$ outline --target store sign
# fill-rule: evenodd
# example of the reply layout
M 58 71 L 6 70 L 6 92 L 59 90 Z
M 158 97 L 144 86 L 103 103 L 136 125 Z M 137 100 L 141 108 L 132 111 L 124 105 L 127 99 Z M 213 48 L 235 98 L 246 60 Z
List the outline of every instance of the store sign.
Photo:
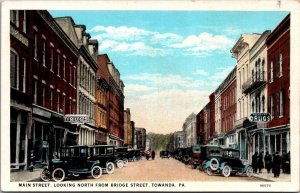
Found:
M 68 122 L 72 124 L 83 124 L 89 122 L 89 117 L 88 115 L 72 114 L 67 114 L 69 115 L 65 115 L 64 118 L 64 122 Z
M 266 122 L 271 121 L 271 115 L 268 113 L 252 113 L 249 118 L 250 121 L 255 122 Z

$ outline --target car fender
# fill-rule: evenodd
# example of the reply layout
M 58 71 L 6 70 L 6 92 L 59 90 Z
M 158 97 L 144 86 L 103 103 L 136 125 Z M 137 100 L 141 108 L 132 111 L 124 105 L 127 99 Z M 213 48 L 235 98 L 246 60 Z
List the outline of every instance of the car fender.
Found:
M 210 168 L 210 161 L 206 161 L 204 165 L 203 164 L 203 168 L 204 170 L 208 168 L 209 166 Z
M 227 163 L 228 162 L 223 162 L 221 163 L 219 168 L 220 168 L 221 171 Z
M 247 171 L 246 170 L 249 166 L 253 167 L 249 164 L 244 164 L 244 167 L 242 171 L 243 173 Z

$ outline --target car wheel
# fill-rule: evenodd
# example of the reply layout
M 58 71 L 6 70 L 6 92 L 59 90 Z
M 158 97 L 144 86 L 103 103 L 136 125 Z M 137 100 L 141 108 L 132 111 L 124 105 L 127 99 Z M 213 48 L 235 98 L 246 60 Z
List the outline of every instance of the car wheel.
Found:
M 91 174 L 93 178 L 97 179 L 101 177 L 102 173 L 102 168 L 100 166 L 96 165 L 97 166 L 93 166 L 91 170 Z
M 41 173 L 40 176 L 40 177 L 42 180 L 43 181 L 47 182 L 51 180 L 51 172 L 48 170 L 50 169 L 44 168 Z
M 53 177 L 54 181 L 59 182 L 63 181 L 65 177 L 65 171 L 61 168 L 56 168 L 52 173 L 52 179 Z
M 106 171 L 108 174 L 112 174 L 114 171 L 115 167 L 113 163 L 111 162 L 107 162 L 106 167 Z
M 214 171 L 218 169 L 219 167 L 219 162 L 216 158 L 212 158 L 210 161 L 210 168 Z
M 123 158 L 123 163 L 125 167 L 128 166 L 128 159 L 126 157 L 124 160 Z
M 197 167 L 198 166 L 192 163 L 191 165 L 191 169 L 196 169 Z
M 189 160 L 190 159 L 188 155 L 186 155 L 183 157 L 183 161 L 187 164 Z
M 209 166 L 206 170 L 206 173 L 210 176 L 212 176 L 213 173 L 211 168 Z
M 123 168 L 124 164 L 123 160 L 118 160 L 116 164 L 118 168 Z
M 246 170 L 246 174 L 249 178 L 250 177 L 253 175 L 253 168 L 250 166 L 248 166 Z
M 132 159 L 134 162 L 137 161 L 137 159 L 134 155 Z
M 231 168 L 229 165 L 225 165 L 222 171 L 222 175 L 225 177 L 229 177 L 232 169 Z

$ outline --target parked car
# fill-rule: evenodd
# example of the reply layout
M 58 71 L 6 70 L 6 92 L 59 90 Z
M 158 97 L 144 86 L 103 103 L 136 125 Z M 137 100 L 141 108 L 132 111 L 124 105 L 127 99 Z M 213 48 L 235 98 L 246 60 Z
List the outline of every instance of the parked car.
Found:
M 93 160 L 99 162 L 100 167 L 105 169 L 106 173 L 111 174 L 113 173 L 115 168 L 115 164 L 114 164 L 117 160 L 116 161 L 115 150 L 115 146 L 109 145 L 96 145 L 92 146 L 89 146 L 90 154 L 90 160 Z
M 215 145 L 201 145 L 200 148 L 200 156 L 198 162 L 199 166 L 199 170 L 203 170 L 203 167 L 208 160 L 209 162 L 209 156 L 220 155 L 222 150 L 221 146 Z
M 168 158 L 169 160 L 169 151 L 160 151 L 160 156 L 163 160 L 163 158 Z
M 219 154 L 217 153 L 213 155 L 212 154 L 208 155 L 208 160 L 205 164 L 203 168 L 206 172 L 208 175 L 212 175 L 214 173 L 221 173 L 224 177 L 228 177 L 231 175 L 236 175 L 234 174 L 239 173 L 245 174 L 249 177 L 252 176 L 253 172 L 253 168 L 249 164 L 245 164 L 240 160 L 239 155 L 239 150 L 238 150 L 231 148 L 220 148 Z
M 87 146 L 68 146 L 60 148 L 59 159 L 52 159 L 50 164 L 42 170 L 41 174 L 41 178 L 43 181 L 47 181 L 51 180 L 51 178 L 55 181 L 59 182 L 64 180 L 66 176 L 70 175 L 75 177 L 79 175 L 90 175 L 94 178 L 100 178 L 102 174 L 102 169 L 98 160 L 90 160 L 89 149 Z
M 140 160 L 141 156 L 140 154 L 140 150 L 138 149 L 128 149 L 127 159 L 130 161 L 136 161 Z
M 192 169 L 194 169 L 198 167 L 200 163 L 200 161 L 201 151 L 200 146 L 191 146 L 191 151 L 190 164 Z
M 116 163 L 115 161 L 117 167 L 120 168 L 121 168 L 128 165 L 128 147 L 116 147 L 115 149 L 116 161 Z

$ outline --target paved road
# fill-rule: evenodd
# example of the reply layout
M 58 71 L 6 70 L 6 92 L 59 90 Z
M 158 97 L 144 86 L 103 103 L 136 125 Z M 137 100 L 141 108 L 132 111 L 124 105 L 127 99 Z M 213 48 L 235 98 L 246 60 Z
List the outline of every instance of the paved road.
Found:
M 172 158 L 168 159 L 164 159 L 158 158 L 154 160 L 146 160 L 145 158 L 137 162 L 129 162 L 128 166 L 120 169 L 115 169 L 114 174 L 104 174 L 98 179 L 89 178 L 87 179 L 79 179 L 75 181 L 82 182 L 108 182 L 137 181 L 175 181 L 223 181 L 229 182 L 238 181 L 243 182 L 248 181 L 257 181 L 259 180 L 253 177 L 248 177 L 240 175 L 232 176 L 226 178 L 221 175 L 217 175 L 209 176 L 205 173 L 196 169 L 192 169 L 188 167 L 182 163 Z

